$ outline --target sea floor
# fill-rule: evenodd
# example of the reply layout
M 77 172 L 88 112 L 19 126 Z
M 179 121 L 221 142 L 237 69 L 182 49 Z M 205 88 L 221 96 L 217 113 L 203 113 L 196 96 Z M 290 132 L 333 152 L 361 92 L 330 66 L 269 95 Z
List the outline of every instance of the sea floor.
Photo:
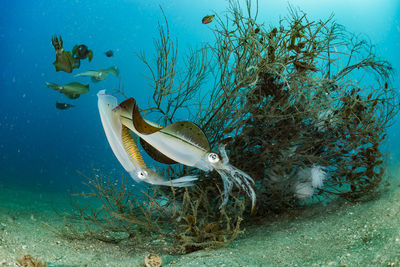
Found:
M 269 218 L 255 226 L 250 227 L 236 240 L 224 248 L 200 251 L 185 255 L 175 255 L 161 254 L 164 266 L 337 266 L 400 266 L 400 178 L 400 167 L 393 172 L 392 187 L 378 199 L 364 203 L 352 203 L 341 201 L 325 206 L 320 205 L 312 206 L 293 212 Z M 66 240 L 43 228 L 43 224 L 61 226 L 65 223 L 62 218 L 55 213 L 53 207 L 68 209 L 68 197 L 56 193 L 17 189 L 0 184 L 0 266 L 17 266 L 17 260 L 28 254 L 51 264 L 47 266 L 144 266 L 144 259 L 147 254 L 153 252 L 150 245 L 147 251 L 137 251 L 134 247 L 111 244 L 91 240 L 81 241 Z

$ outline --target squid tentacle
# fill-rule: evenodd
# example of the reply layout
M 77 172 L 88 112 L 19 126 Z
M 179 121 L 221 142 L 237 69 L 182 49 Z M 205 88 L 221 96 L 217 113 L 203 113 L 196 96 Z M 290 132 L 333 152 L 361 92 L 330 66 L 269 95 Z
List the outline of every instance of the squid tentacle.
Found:
M 184 176 L 179 178 L 169 180 L 167 181 L 162 181 L 152 182 L 152 184 L 157 185 L 169 186 L 178 187 L 187 187 L 195 185 L 192 183 L 198 179 L 197 176 Z
M 228 201 L 230 192 L 231 192 L 233 187 L 233 183 L 232 179 L 229 179 L 229 175 L 225 170 L 221 169 L 216 169 L 216 170 L 220 175 L 222 179 L 224 188 L 224 190 L 222 193 L 222 202 L 219 208 L 221 209 L 222 207 L 226 206 L 226 205 Z
M 219 146 L 219 151 L 222 158 L 222 167 L 218 168 L 215 168 L 222 178 L 224 187 L 223 198 L 222 204 L 220 205 L 220 209 L 227 204 L 228 199 L 229 195 L 232 190 L 234 183 L 241 189 L 246 193 L 251 200 L 252 204 L 252 212 L 254 212 L 256 201 L 256 195 L 254 190 L 251 184 L 254 184 L 254 180 L 247 174 L 229 163 L 229 159 L 226 152 L 225 148 L 225 144 Z

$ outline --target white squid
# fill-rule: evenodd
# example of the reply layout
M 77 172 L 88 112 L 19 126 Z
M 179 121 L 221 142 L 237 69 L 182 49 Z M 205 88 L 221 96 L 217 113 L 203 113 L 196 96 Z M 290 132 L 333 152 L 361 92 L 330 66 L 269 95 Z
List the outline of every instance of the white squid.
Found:
M 132 137 L 129 132 L 129 129 L 121 124 L 119 112 L 114 110 L 117 106 L 117 100 L 114 96 L 105 94 L 105 90 L 102 90 L 97 93 L 98 99 L 98 106 L 103 127 L 106 133 L 107 139 L 115 155 L 123 167 L 130 175 L 134 180 L 139 182 L 142 181 L 152 184 L 179 187 L 193 186 L 193 181 L 197 180 L 197 176 L 186 176 L 176 179 L 170 180 L 166 180 L 149 168 L 146 165 Z

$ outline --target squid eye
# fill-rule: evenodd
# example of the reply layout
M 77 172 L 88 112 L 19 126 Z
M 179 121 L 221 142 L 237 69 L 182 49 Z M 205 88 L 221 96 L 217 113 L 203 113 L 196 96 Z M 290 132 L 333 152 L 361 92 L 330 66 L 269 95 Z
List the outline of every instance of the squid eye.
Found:
M 148 173 L 146 173 L 148 172 L 143 170 L 138 172 L 137 173 L 139 179 L 143 179 L 147 178 Z
M 216 163 L 220 161 L 220 159 L 218 155 L 219 154 L 213 153 L 209 153 L 208 156 L 208 161 L 211 163 Z

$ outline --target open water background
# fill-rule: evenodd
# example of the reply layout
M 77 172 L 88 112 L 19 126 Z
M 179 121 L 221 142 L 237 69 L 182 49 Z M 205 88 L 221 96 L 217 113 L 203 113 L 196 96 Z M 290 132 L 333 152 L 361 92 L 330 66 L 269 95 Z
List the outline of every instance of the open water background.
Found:
M 161 5 L 168 19 L 171 37 L 178 39 L 179 56 L 183 56 L 189 47 L 198 47 L 204 42 L 212 42 L 213 34 L 208 25 L 202 25 L 201 20 L 205 15 L 226 10 L 229 2 L 221 0 L 188 1 L 104 0 L 100 1 L 82 0 L 42 0 L 38 1 L 17 0 L 0 2 L 0 183 L 4 185 L 39 188 L 45 190 L 64 190 L 72 186 L 78 187 L 84 179 L 77 174 L 76 170 L 90 174 L 93 168 L 119 176 L 123 170 L 110 149 L 103 132 L 97 108 L 97 92 L 102 89 L 117 88 L 119 80 L 112 76 L 99 83 L 92 83 L 89 78 L 73 77 L 77 73 L 116 66 L 120 69 L 122 82 L 128 95 L 136 97 L 141 107 L 147 105 L 152 92 L 144 75 L 149 75 L 147 68 L 135 55 L 142 49 L 151 61 L 154 51 L 153 40 L 158 37 L 157 22 L 163 22 Z M 349 1 L 331 0 L 276 1 L 260 0 L 258 21 L 270 25 L 277 25 L 280 18 L 288 14 L 288 3 L 303 10 L 314 20 L 327 19 L 332 12 L 337 22 L 343 25 L 350 31 L 363 36 L 375 44 L 377 55 L 387 59 L 392 63 L 396 71 L 393 85 L 399 89 L 400 51 L 400 2 L 396 0 L 353 0 Z M 71 50 L 75 44 L 85 44 L 95 52 L 91 63 L 86 60 L 81 61 L 81 68 L 70 73 L 56 72 L 52 63 L 56 58 L 50 38 L 55 34 L 63 36 L 65 50 Z M 75 100 L 69 100 L 63 95 L 44 86 L 45 82 L 64 84 L 75 81 L 90 85 L 90 92 Z M 395 164 L 400 157 L 399 122 L 389 129 L 389 139 L 386 149 L 391 153 L 390 163 Z M 56 101 L 73 104 L 77 107 L 67 110 L 59 110 L 55 108 Z M 114 57 L 108 58 L 103 53 L 110 49 L 114 51 Z

